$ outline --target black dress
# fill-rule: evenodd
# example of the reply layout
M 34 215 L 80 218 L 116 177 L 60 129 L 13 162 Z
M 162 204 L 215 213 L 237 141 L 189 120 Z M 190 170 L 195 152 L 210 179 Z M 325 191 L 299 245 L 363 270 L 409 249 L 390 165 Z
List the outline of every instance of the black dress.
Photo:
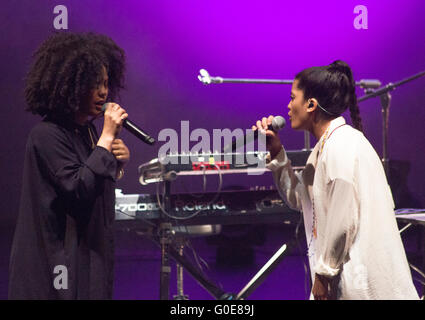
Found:
M 9 299 L 111 299 L 113 290 L 113 277 L 114 245 L 113 231 L 115 196 L 115 181 L 117 169 L 117 161 L 110 151 L 95 145 L 98 138 L 95 127 L 91 124 L 81 126 L 69 121 L 50 119 L 46 118 L 32 129 L 27 142 L 23 178 L 23 184 L 18 218 L 11 252 L 9 282 Z M 94 137 L 90 140 L 89 127 L 91 132 Z

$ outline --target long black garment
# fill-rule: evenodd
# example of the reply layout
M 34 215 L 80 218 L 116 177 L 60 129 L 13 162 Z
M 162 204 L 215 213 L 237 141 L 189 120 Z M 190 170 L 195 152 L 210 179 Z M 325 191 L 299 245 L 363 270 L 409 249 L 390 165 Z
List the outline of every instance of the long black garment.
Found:
M 9 299 L 111 299 L 113 287 L 113 269 L 114 253 L 113 230 L 115 195 L 115 180 L 118 163 L 112 153 L 101 147 L 95 145 L 98 138 L 95 127 L 91 124 L 81 126 L 69 121 L 62 121 L 51 119 L 45 119 L 32 129 L 27 141 L 20 206 L 11 252 L 9 282 Z M 93 140 L 89 134 L 89 126 L 94 134 Z

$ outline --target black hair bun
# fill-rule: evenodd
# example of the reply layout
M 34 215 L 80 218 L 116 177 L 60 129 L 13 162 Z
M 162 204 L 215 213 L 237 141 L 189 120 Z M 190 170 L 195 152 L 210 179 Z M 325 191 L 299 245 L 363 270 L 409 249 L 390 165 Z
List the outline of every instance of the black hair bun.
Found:
M 329 65 L 329 71 L 334 72 L 339 72 L 345 74 L 350 80 L 353 78 L 351 69 L 347 63 L 341 60 L 337 60 L 335 61 Z

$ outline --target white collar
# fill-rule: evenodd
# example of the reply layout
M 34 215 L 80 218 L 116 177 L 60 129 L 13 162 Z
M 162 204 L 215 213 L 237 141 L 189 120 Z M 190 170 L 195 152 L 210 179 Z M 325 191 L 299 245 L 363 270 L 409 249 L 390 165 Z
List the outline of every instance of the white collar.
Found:
M 346 124 L 344 117 L 340 116 L 339 117 L 332 120 L 331 121 L 329 126 L 326 130 L 328 133 L 329 134 L 335 129 L 340 126 Z M 322 141 L 325 137 L 325 133 L 324 132 L 318 142 L 319 143 L 323 142 Z

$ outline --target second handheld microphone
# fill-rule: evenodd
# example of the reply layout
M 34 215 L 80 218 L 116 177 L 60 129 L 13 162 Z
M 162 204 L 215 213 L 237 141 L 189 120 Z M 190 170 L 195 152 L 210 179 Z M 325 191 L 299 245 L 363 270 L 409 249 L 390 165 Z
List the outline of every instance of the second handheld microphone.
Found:
M 224 146 L 223 152 L 235 152 L 239 146 L 243 146 L 254 140 L 258 139 L 259 134 L 258 129 L 251 134 L 249 135 L 245 135 L 237 139 L 230 144 L 225 147 Z M 286 126 L 286 120 L 281 116 L 277 116 L 272 119 L 272 124 L 269 125 L 267 129 L 272 131 L 277 132 L 281 129 Z
M 125 128 L 131 133 L 144 142 L 150 145 L 152 145 L 155 143 L 155 139 L 150 136 L 128 119 L 124 119 L 123 122 L 123 127 Z M 107 103 L 104 103 L 102 107 L 102 111 L 104 112 L 106 108 Z

